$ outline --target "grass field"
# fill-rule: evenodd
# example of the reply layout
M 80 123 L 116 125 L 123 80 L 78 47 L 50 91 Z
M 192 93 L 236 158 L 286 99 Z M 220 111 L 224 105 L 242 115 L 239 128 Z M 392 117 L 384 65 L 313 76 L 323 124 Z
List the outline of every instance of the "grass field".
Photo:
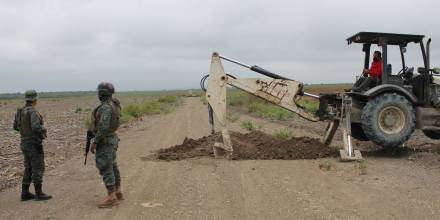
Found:
M 296 117 L 296 114 L 290 111 L 262 99 L 239 90 L 232 89 L 228 91 L 227 100 L 229 106 L 242 110 L 246 111 L 251 114 L 255 115 L 259 117 L 268 118 L 278 120 L 287 120 L 290 118 Z M 319 106 L 318 101 L 312 99 L 304 98 L 299 100 L 299 104 L 307 110 L 311 112 L 316 112 Z
M 158 98 L 153 98 L 152 100 L 144 101 L 140 103 L 135 103 L 129 104 L 122 109 L 122 113 L 121 122 L 124 123 L 132 120 L 137 119 L 145 115 L 159 114 L 164 113 L 168 113 L 178 106 L 181 100 L 180 96 L 172 95 L 166 95 Z
M 296 114 L 290 111 L 269 102 L 257 97 L 242 91 L 234 88 L 229 88 L 227 94 L 227 102 L 229 106 L 237 110 L 244 111 L 253 115 L 260 117 L 283 121 L 291 118 L 296 117 Z M 305 85 L 304 91 L 315 94 L 328 93 L 335 93 L 342 92 L 346 89 L 351 88 L 352 84 L 314 84 L 310 85 Z M 298 101 L 299 105 L 303 107 L 307 110 L 311 112 L 316 112 L 319 107 L 319 102 L 315 99 L 304 97 Z M 201 101 L 205 104 L 207 104 L 207 101 L 204 95 L 201 95 Z

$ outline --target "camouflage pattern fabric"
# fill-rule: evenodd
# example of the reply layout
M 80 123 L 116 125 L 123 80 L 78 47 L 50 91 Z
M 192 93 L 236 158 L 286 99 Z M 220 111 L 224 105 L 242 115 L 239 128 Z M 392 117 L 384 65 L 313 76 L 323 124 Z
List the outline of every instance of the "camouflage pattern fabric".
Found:
M 40 153 L 36 151 L 23 151 L 24 159 L 24 169 L 25 167 L 23 174 L 22 184 L 26 184 L 28 185 L 32 182 L 35 184 L 41 184 L 43 181 L 43 177 L 45 169 L 44 157 L 44 153 Z
M 103 181 L 106 187 L 110 192 L 114 191 L 114 186 L 119 186 L 121 181 L 119 169 L 117 164 L 116 155 L 118 145 L 118 141 L 119 141 L 117 137 L 110 137 L 112 138 L 107 138 L 106 143 L 102 143 L 98 144 L 96 152 L 96 167 L 98 168 L 99 172 L 103 179 Z
M 106 187 L 109 192 L 113 192 L 115 190 L 115 186 L 119 186 L 121 180 L 119 171 L 116 160 L 116 155 L 119 139 L 115 132 L 119 126 L 120 108 L 119 103 L 110 98 L 101 102 L 101 105 L 96 108 L 93 112 L 93 127 L 92 129 L 95 135 L 95 143 L 97 143 L 96 156 L 96 165 Z
M 45 168 L 44 159 L 44 155 L 42 141 L 46 136 L 46 130 L 43 125 L 43 119 L 39 113 L 34 107 L 29 104 L 28 103 L 25 107 L 18 109 L 15 116 L 14 125 L 14 129 L 20 132 L 21 138 L 21 149 L 23 153 L 24 159 L 24 170 L 22 182 L 24 184 L 37 183 L 42 183 Z

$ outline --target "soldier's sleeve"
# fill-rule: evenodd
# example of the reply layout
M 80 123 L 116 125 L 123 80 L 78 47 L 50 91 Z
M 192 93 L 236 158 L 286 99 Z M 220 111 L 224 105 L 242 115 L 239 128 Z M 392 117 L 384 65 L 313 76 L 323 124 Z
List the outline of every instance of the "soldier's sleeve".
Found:
M 41 119 L 38 112 L 36 111 L 32 111 L 30 115 L 31 127 L 32 131 L 35 133 L 41 134 L 43 132 L 43 128 L 42 124 Z
M 20 114 L 19 110 L 21 109 L 18 109 L 15 115 L 14 120 L 13 126 L 14 130 L 19 131 L 19 130 L 20 124 L 19 126 L 20 120 L 20 115 L 18 114 Z
M 107 135 L 109 132 L 111 120 L 112 110 L 110 106 L 108 105 L 103 105 L 99 108 L 98 113 L 99 117 L 100 116 L 98 120 L 96 130 L 95 141 L 96 143 L 100 143 Z

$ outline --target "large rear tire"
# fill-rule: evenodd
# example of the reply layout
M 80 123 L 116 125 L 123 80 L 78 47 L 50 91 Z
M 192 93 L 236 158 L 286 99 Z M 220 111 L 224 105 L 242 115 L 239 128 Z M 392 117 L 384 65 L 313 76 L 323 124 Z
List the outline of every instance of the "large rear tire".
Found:
M 385 147 L 394 147 L 400 145 L 409 139 L 415 128 L 415 113 L 412 104 L 404 97 L 395 93 L 386 93 L 376 97 L 368 102 L 363 109 L 361 117 L 362 124 L 362 128 L 365 134 L 370 140 L 379 145 Z

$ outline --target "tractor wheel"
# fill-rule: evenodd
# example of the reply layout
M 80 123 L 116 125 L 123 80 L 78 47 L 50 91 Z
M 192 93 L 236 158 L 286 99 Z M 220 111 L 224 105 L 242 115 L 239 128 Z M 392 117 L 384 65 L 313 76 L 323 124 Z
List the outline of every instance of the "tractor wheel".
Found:
M 376 97 L 368 102 L 363 109 L 361 117 L 362 124 L 362 128 L 365 134 L 370 140 L 379 145 L 385 147 L 394 147 L 403 143 L 409 139 L 415 128 L 415 113 L 412 104 L 404 97 L 395 93 L 386 93 Z
M 423 132 L 425 135 L 426 136 L 432 139 L 438 140 L 439 138 L 440 140 L 440 131 L 434 130 L 423 130 Z
M 367 141 L 369 140 L 367 136 L 365 134 L 362 128 L 362 124 L 358 123 L 351 123 L 351 136 L 356 139 L 362 141 Z

